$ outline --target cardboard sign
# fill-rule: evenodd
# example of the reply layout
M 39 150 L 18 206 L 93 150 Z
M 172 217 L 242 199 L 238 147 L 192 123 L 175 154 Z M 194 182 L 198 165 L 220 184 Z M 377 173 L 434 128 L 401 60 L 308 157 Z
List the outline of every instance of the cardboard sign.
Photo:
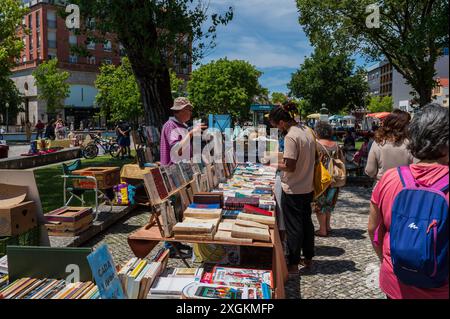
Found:
M 92 273 L 95 279 L 96 284 L 98 287 L 101 299 L 126 299 L 124 292 L 123 292 L 121 283 L 118 277 L 114 262 L 110 253 L 106 245 L 103 245 L 96 250 L 87 257 Z

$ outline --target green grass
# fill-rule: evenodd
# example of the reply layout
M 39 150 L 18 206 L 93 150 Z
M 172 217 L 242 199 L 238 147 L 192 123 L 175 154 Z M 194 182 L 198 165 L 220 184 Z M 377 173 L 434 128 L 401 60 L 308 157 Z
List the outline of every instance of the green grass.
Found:
M 34 173 L 41 200 L 44 213 L 46 213 L 63 206 L 63 190 L 62 167 L 61 163 L 56 165 L 35 170 Z M 100 156 L 92 160 L 82 159 L 82 168 L 91 167 L 121 167 L 126 164 L 132 163 L 134 159 L 115 159 L 108 155 Z M 89 204 L 94 205 L 94 199 L 93 192 L 86 192 L 85 199 Z M 75 199 L 70 203 L 74 206 L 81 205 L 81 203 Z

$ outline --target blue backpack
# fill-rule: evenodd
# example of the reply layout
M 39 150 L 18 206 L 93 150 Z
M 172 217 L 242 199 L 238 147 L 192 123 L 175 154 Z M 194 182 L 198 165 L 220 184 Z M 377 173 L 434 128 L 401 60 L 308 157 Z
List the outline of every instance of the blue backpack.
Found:
M 392 217 L 390 231 L 390 249 L 394 272 L 398 279 L 404 284 L 421 288 L 433 288 L 442 287 L 448 279 L 449 273 L 449 248 L 448 225 L 448 213 L 449 205 L 444 193 L 449 190 L 448 174 L 442 178 L 433 185 L 426 187 L 419 184 L 412 175 L 409 166 L 397 168 L 403 188 L 395 198 L 392 210 Z

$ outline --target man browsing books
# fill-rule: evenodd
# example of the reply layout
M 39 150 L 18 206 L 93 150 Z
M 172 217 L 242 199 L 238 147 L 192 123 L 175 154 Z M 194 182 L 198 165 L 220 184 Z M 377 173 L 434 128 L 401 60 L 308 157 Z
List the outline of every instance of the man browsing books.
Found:
M 203 126 L 196 127 L 189 131 L 189 127 L 186 123 L 192 119 L 193 106 L 186 97 L 179 97 L 174 100 L 174 104 L 171 109 L 173 112 L 173 116 L 164 124 L 161 132 L 160 147 L 160 162 L 161 166 L 169 166 L 184 159 L 190 160 L 192 158 L 192 154 L 190 150 L 191 140 L 195 133 L 207 127 Z M 169 243 L 165 241 L 165 247 L 170 249 L 170 257 L 172 258 L 178 256 L 173 246 Z M 177 243 L 178 250 L 190 250 L 191 247 Z M 189 257 L 182 253 L 183 257 Z

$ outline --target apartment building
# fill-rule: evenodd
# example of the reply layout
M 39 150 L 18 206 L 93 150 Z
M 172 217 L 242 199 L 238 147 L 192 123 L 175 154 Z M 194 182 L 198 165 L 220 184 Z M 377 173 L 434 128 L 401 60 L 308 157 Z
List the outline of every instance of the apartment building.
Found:
M 97 91 L 94 84 L 99 71 L 99 67 L 103 64 L 119 64 L 124 52 L 122 47 L 113 34 L 108 35 L 104 43 L 89 42 L 86 36 L 76 34 L 67 28 L 65 21 L 58 12 L 67 1 L 53 0 L 22 0 L 23 4 L 29 7 L 29 11 L 22 21 L 24 27 L 29 30 L 26 35 L 22 30 L 17 31 L 24 43 L 24 49 L 13 70 L 11 78 L 25 98 L 24 111 L 18 115 L 17 124 L 21 125 L 28 120 L 33 124 L 40 120 L 44 122 L 49 121 L 45 102 L 37 98 L 38 92 L 32 72 L 40 63 L 50 59 L 57 58 L 59 68 L 70 73 L 68 81 L 70 85 L 70 95 L 64 102 L 64 109 L 51 117 L 61 116 L 68 123 L 73 123 L 75 128 L 79 128 L 82 121 L 85 128 L 99 110 L 95 103 L 95 98 Z M 192 73 L 192 64 L 188 55 L 177 59 L 173 58 L 174 69 L 180 77 L 187 81 Z M 72 46 L 86 46 L 89 56 L 78 56 L 71 51 Z M 85 23 L 95 23 L 95 21 L 85 21 Z M 181 63 L 182 59 L 184 64 L 187 60 L 187 66 Z
M 374 96 L 392 96 L 394 105 L 394 108 L 399 108 L 408 111 L 412 111 L 411 102 L 413 98 L 412 92 L 415 90 L 407 84 L 405 78 L 397 71 L 396 71 L 388 61 L 382 61 L 374 64 L 367 68 L 367 79 L 369 87 L 369 93 Z M 435 79 L 448 79 L 449 75 L 449 60 L 448 49 L 446 49 L 443 56 L 439 58 L 435 65 L 436 73 Z M 445 97 L 441 99 L 435 99 L 435 101 L 442 104 L 441 102 L 445 101 Z M 432 93 L 434 97 L 436 94 Z

